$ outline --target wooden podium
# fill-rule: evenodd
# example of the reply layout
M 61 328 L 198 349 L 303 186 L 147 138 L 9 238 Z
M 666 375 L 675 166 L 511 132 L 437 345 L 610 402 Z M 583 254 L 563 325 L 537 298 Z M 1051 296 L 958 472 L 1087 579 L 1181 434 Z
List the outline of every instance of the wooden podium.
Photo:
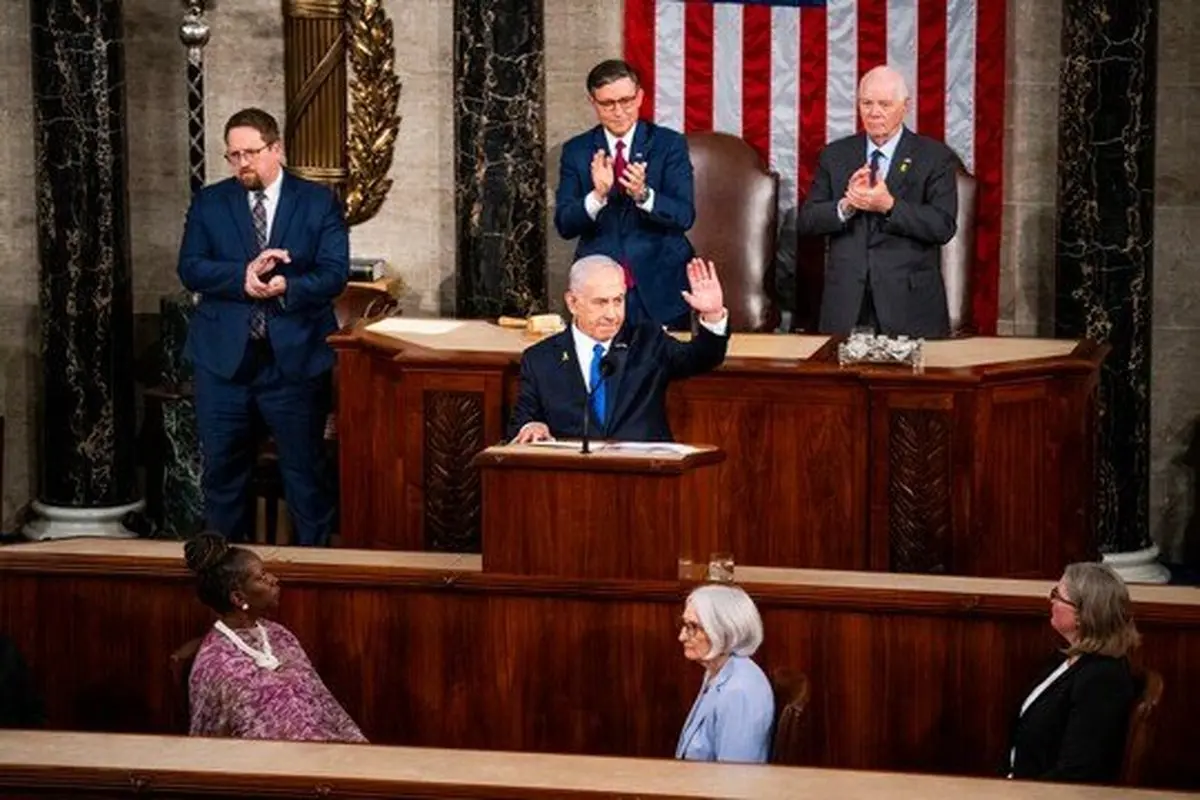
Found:
M 718 466 L 725 454 L 714 446 L 685 447 L 593 443 L 590 454 L 581 454 L 578 443 L 559 442 L 552 446 L 522 445 L 490 446 L 472 460 L 482 476 L 482 563 L 485 572 L 595 579 L 678 579 L 681 560 L 703 565 L 712 553 L 729 551 L 728 534 L 717 524 Z

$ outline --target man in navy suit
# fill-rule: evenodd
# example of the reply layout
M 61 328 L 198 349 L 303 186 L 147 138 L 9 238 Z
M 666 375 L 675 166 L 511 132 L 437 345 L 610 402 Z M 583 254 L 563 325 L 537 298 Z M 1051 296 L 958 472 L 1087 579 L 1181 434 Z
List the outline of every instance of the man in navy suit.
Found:
M 275 439 L 286 500 L 299 544 L 326 544 L 333 525 L 334 501 L 325 468 L 323 435 L 330 404 L 330 374 L 335 358 L 325 338 L 337 329 L 332 302 L 343 291 L 349 272 L 348 233 L 339 202 L 331 190 L 285 172 L 283 146 L 276 121 L 264 111 L 251 108 L 234 113 L 225 126 L 226 158 L 235 176 L 198 191 L 189 209 L 177 268 L 183 285 L 200 297 L 191 319 L 185 353 L 195 365 L 195 399 L 202 458 L 206 514 L 209 525 L 235 541 L 253 538 L 252 507 L 248 490 L 254 461 L 256 420 L 264 422 Z
M 689 290 L 681 292 L 681 299 L 699 314 L 699 332 L 687 343 L 676 340 L 654 322 L 629 323 L 625 317 L 626 289 L 622 267 L 608 256 L 592 255 L 576 261 L 571 267 L 566 302 L 573 319 L 569 329 L 529 347 L 522 356 L 520 389 L 507 432 L 516 443 L 582 436 L 585 413 L 589 416 L 589 431 L 598 438 L 631 441 L 670 441 L 672 437 L 666 417 L 665 397 L 668 381 L 712 370 L 724 360 L 727 344 L 728 313 L 723 304 L 723 294 L 713 263 L 694 258 L 687 266 Z
M 911 100 L 903 77 L 890 67 L 876 67 L 865 74 L 859 86 L 858 105 L 865 132 L 832 142 L 822 151 L 811 189 L 797 219 L 800 235 L 829 235 L 819 328 L 823 333 L 848 334 L 854 327 L 866 327 L 889 334 L 942 339 L 950 334 L 949 314 L 940 261 L 941 248 L 956 232 L 957 197 L 956 178 L 958 159 L 945 144 L 909 131 L 903 124 Z
M 628 292 L 626 306 L 628 319 L 635 324 L 646 317 L 670 328 L 686 329 L 690 322 L 689 310 L 679 294 L 685 287 L 685 269 L 694 252 L 685 235 L 694 222 L 693 173 L 685 138 L 678 132 L 637 119 L 644 95 L 635 71 L 624 61 L 608 60 L 593 68 L 587 78 L 587 92 L 600 124 L 568 141 L 563 147 L 554 221 L 560 235 L 569 240 L 578 237 L 575 259 L 595 254 L 607 255 L 623 266 Z

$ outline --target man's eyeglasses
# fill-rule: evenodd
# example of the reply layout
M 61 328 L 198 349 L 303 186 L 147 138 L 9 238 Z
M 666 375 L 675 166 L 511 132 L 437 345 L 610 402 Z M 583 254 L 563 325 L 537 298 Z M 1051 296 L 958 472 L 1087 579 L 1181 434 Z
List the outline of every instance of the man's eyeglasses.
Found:
M 225 153 L 224 157 L 227 162 L 234 165 L 241 163 L 244 159 L 247 161 L 254 161 L 262 152 L 270 147 L 270 143 L 257 148 L 227 152 Z
M 602 101 L 593 98 L 592 102 L 603 111 L 608 112 L 616 110 L 618 106 L 625 111 L 631 110 L 634 106 L 637 99 L 637 94 L 626 97 Z
M 695 637 L 702 629 L 700 625 L 685 618 L 681 617 L 679 620 L 679 627 L 684 633 L 686 637 L 690 639 Z
M 1068 599 L 1060 593 L 1057 586 L 1051 588 L 1049 595 L 1049 599 L 1052 601 L 1056 601 L 1077 609 L 1078 607 L 1076 603 Z

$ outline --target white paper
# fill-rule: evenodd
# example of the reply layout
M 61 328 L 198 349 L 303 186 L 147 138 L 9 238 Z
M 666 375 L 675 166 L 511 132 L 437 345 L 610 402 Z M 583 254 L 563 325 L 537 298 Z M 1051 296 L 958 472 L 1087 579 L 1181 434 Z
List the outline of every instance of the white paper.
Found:
M 366 330 L 386 335 L 409 334 L 432 335 L 442 335 L 453 331 L 463 326 L 463 322 L 454 320 L 436 319 L 426 319 L 399 317 L 389 317 L 367 326 Z
M 699 448 L 686 444 L 667 442 L 649 442 L 619 441 L 617 442 L 608 442 L 601 445 L 602 449 L 613 452 L 618 452 L 622 451 L 643 453 L 666 452 L 683 456 L 699 452 Z

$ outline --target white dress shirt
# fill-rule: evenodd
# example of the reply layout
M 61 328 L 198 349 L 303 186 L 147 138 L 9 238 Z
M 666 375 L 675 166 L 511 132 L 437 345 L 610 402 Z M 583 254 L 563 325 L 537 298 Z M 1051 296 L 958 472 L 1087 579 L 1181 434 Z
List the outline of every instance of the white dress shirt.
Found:
M 624 153 L 627 164 L 634 164 L 633 142 L 637 126 L 636 122 L 622 137 L 616 137 L 605 127 L 604 132 L 610 155 L 614 160 L 617 152 L 617 142 L 624 142 Z M 608 197 L 598 200 L 595 196 L 594 191 L 589 191 L 584 199 L 585 209 L 591 219 L 595 220 L 601 211 L 608 203 Z M 638 204 L 638 208 L 648 213 L 653 212 L 654 198 L 654 190 L 646 185 L 647 196 L 643 203 Z M 618 191 L 624 191 L 619 181 L 620 176 L 614 173 L 614 188 Z
M 269 243 L 278 203 L 285 170 L 281 169 L 272 183 L 264 187 L 264 206 L 267 220 L 266 237 Z M 256 201 L 256 191 L 252 190 L 247 193 L 248 202 L 253 219 L 253 211 Z

